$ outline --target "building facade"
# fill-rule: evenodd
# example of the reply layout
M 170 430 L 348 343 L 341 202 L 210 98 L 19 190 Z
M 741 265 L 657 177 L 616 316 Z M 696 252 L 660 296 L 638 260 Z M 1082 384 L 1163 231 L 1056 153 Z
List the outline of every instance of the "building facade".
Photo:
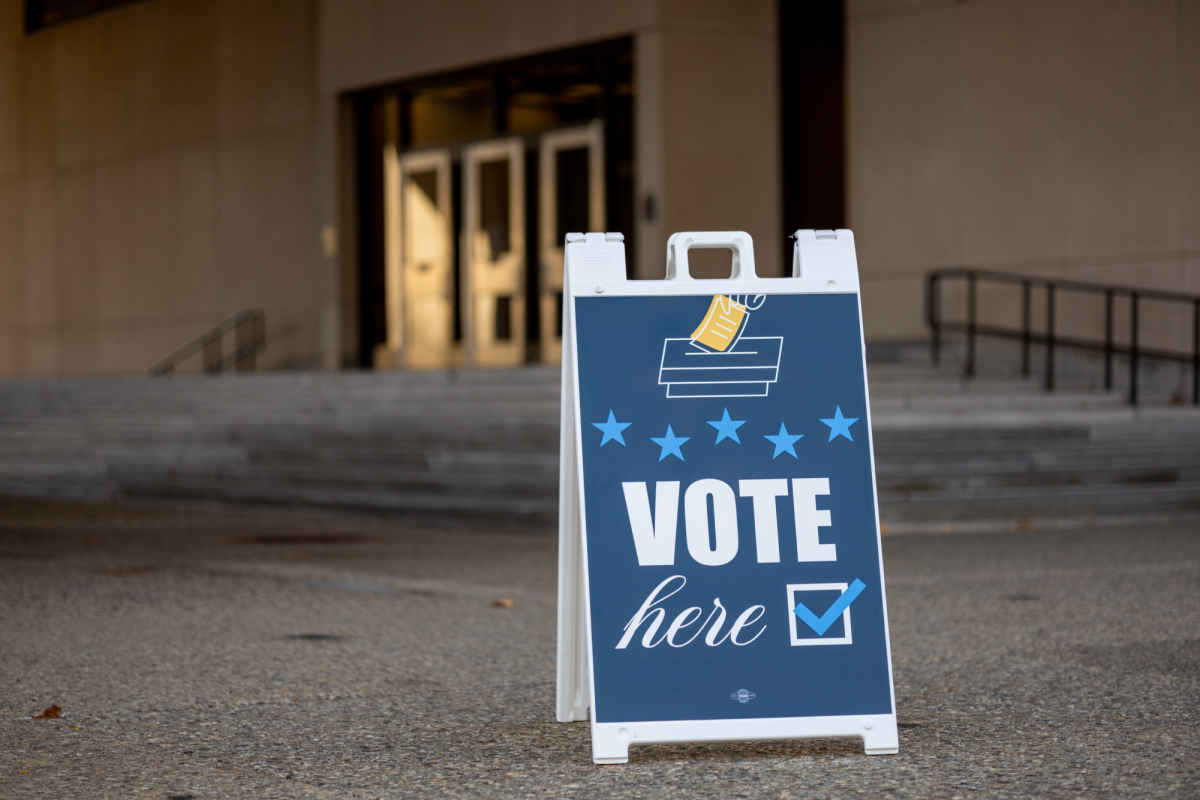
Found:
M 915 341 L 924 337 L 922 286 L 928 269 L 961 265 L 1200 292 L 1200 0 L 1030 0 L 814 2 L 446 0 L 0 0 L 0 377 L 138 372 L 228 314 L 250 306 L 265 310 L 268 346 L 259 366 L 276 369 L 496 367 L 558 360 L 562 233 L 589 228 L 624 232 L 634 278 L 661 277 L 667 236 L 678 230 L 741 229 L 753 234 L 761 274 L 782 275 L 794 227 L 853 227 L 863 279 L 864 324 L 869 341 Z M 1161 316 L 1146 334 L 1178 346 L 1187 336 L 1186 321 Z M 997 315 L 1011 312 L 1013 299 L 997 295 L 986 304 Z M 1092 309 L 1063 309 L 1086 322 Z

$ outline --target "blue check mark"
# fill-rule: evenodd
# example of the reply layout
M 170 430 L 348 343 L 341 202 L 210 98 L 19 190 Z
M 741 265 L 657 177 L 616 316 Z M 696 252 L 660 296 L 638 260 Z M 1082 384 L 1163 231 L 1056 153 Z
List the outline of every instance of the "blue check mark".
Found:
M 822 616 L 818 617 L 804 605 L 797 601 L 793 612 L 820 636 L 824 634 L 866 587 L 859 579 L 855 579 L 850 585 Z

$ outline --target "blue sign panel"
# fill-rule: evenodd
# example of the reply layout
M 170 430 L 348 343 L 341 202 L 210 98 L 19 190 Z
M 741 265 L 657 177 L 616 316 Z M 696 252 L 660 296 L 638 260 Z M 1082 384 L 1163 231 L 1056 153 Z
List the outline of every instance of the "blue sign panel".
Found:
M 574 305 L 594 700 L 594 723 L 618 723 L 661 720 L 720 720 L 893 714 L 858 300 L 856 293 L 826 294 L 576 297 Z

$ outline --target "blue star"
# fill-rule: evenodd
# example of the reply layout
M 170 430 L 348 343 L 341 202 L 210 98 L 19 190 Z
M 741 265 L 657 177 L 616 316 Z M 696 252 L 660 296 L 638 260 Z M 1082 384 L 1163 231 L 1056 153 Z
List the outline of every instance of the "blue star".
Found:
M 691 437 L 676 437 L 673 433 L 672 427 L 669 424 L 666 434 L 663 438 L 650 437 L 652 441 L 659 445 L 662 449 L 658 460 L 660 461 L 669 455 L 676 455 L 680 460 L 684 460 L 680 447 L 684 442 L 688 441 Z
M 633 423 L 620 423 L 616 421 L 612 410 L 610 409 L 607 422 L 601 423 L 592 423 L 592 425 L 602 431 L 604 434 L 600 447 L 612 440 L 617 440 L 622 446 L 626 445 L 623 438 L 622 431 Z
M 819 420 L 831 428 L 828 441 L 832 442 L 835 437 L 842 436 L 853 442 L 853 439 L 849 431 L 849 426 L 858 421 L 859 418 L 844 418 L 839 406 L 837 406 L 834 417 L 830 419 L 821 419 Z
M 727 408 L 724 410 L 722 420 L 716 421 L 707 421 L 708 424 L 715 428 L 718 432 L 716 443 L 720 443 L 724 438 L 730 438 L 740 445 L 740 440 L 736 432 L 739 427 L 746 423 L 743 421 L 733 421 L 730 417 Z
M 803 435 L 790 435 L 787 430 L 785 424 L 781 422 L 779 433 L 777 436 L 767 435 L 763 437 L 775 444 L 775 450 L 772 457 L 773 459 L 782 453 L 787 453 L 798 459 L 798 457 L 794 449 L 794 443 L 801 438 L 803 438 Z

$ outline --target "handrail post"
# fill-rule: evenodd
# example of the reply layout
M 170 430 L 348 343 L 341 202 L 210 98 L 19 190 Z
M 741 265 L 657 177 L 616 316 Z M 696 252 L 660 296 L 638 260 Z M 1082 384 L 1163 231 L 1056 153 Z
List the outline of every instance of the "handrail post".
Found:
M 927 320 L 931 329 L 931 353 L 932 365 L 937 366 L 940 362 L 940 305 L 939 300 L 940 278 L 939 274 L 934 273 L 929 276 L 927 284 L 926 303 Z
M 262 331 L 261 318 L 260 314 L 256 310 L 247 318 L 246 322 L 252 335 L 249 337 L 248 350 L 246 358 L 249 372 L 257 370 L 257 355 L 261 347 L 265 337 Z
M 257 327 L 253 318 L 244 318 L 239 320 L 235 326 L 235 345 L 234 368 L 236 372 L 254 371 L 254 358 L 256 346 L 250 334 L 256 332 L 251 326 Z
M 1139 321 L 1138 317 L 1139 311 L 1139 296 L 1137 292 L 1131 292 L 1131 320 L 1130 351 L 1131 355 L 1130 366 L 1131 374 L 1130 397 L 1130 403 L 1136 406 L 1138 402 L 1138 370 L 1139 352 L 1138 335 Z
M 1113 290 L 1107 289 L 1105 293 L 1105 342 L 1104 347 L 1105 369 L 1104 387 L 1107 391 L 1112 389 L 1113 334 Z
M 255 347 L 255 365 L 258 363 L 256 359 L 258 352 L 263 351 L 266 345 L 266 334 L 265 313 L 256 310 L 255 315 L 256 336 Z
M 1031 282 L 1027 279 L 1022 281 L 1022 375 L 1027 377 L 1030 373 L 1031 316 Z
M 1048 392 L 1054 390 L 1054 359 L 1055 337 L 1055 287 L 1053 283 L 1047 283 L 1046 355 L 1045 388 Z
M 1193 336 L 1192 391 L 1194 404 L 1200 405 L 1200 298 L 1193 300 Z
M 967 333 L 967 355 L 965 369 L 965 376 L 969 378 L 975 375 L 976 304 L 976 274 L 968 271 L 968 310 Z
M 222 355 L 222 334 L 218 331 L 205 342 L 202 349 L 202 367 L 204 372 L 212 374 L 219 373 L 221 369 Z

